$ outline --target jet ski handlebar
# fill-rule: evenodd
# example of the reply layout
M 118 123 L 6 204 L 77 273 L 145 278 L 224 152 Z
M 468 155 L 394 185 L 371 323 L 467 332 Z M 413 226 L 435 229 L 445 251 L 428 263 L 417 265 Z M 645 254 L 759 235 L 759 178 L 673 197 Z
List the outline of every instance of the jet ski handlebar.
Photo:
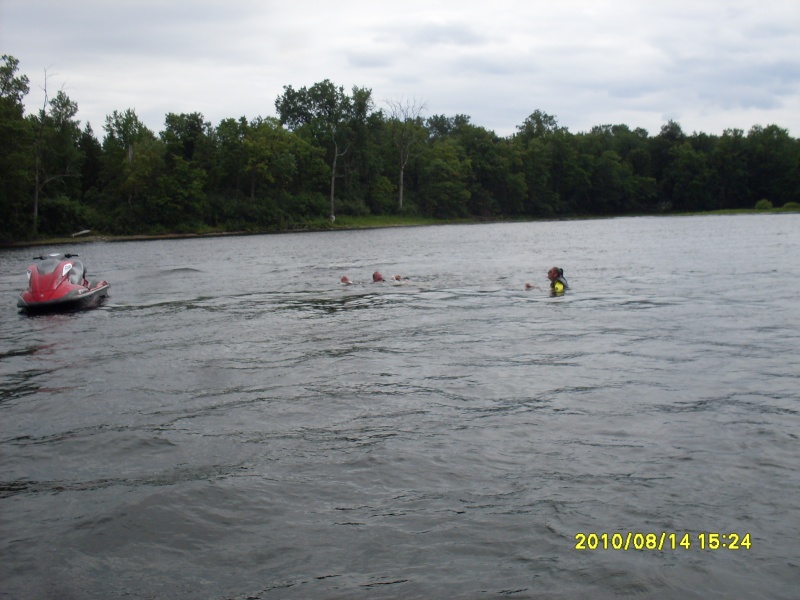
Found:
M 33 257 L 33 260 L 45 260 L 49 258 L 53 258 L 59 256 L 58 252 L 57 254 L 46 255 L 42 255 Z M 74 257 L 78 257 L 80 255 L 76 254 L 78 253 L 74 254 L 67 253 L 62 256 L 67 259 Z

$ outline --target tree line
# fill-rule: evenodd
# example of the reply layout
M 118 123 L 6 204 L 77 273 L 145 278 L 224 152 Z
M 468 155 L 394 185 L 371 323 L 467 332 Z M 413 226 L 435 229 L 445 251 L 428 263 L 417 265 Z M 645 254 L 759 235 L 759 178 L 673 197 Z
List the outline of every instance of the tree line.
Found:
M 101 142 L 88 124 L 81 130 L 77 104 L 61 90 L 49 98 L 46 87 L 44 105 L 34 114 L 25 114 L 23 102 L 29 91 L 29 78 L 18 73 L 18 60 L 5 54 L 0 59 L 0 163 L 0 240 L 13 241 L 89 229 L 110 234 L 281 230 L 326 225 L 338 215 L 404 215 L 448 219 L 554 218 L 562 216 L 644 214 L 745 208 L 792 205 L 800 199 L 800 142 L 777 125 L 725 130 L 721 136 L 684 132 L 678 122 L 667 121 L 657 135 L 623 125 L 598 125 L 587 132 L 571 133 L 552 116 L 537 109 L 506 138 L 475 124 L 465 115 L 423 117 L 424 105 L 415 101 L 388 101 L 386 110 L 377 108 L 369 88 L 354 87 L 349 92 L 327 80 L 297 90 L 288 85 L 274 103 L 277 117 L 227 118 L 214 126 L 199 113 L 166 114 L 162 132 L 148 130 L 132 109 L 107 115 Z

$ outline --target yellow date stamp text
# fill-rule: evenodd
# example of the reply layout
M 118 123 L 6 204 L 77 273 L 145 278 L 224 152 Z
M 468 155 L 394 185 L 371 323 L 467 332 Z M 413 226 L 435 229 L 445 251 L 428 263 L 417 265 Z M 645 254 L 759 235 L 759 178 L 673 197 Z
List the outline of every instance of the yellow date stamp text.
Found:
M 702 532 L 698 533 L 678 532 L 663 532 L 650 532 L 576 533 L 574 537 L 576 550 L 615 550 L 622 551 L 637 550 L 641 551 L 652 550 L 660 551 L 671 550 L 688 550 L 692 549 L 709 550 L 749 550 L 752 545 L 750 533 L 740 533 Z

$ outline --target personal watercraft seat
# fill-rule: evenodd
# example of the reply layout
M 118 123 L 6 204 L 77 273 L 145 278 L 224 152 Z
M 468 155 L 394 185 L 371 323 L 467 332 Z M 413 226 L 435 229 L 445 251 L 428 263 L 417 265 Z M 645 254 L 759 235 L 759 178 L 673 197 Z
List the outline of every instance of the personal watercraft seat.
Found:
M 84 267 L 80 261 L 74 261 L 72 268 L 69 274 L 69 281 L 74 284 L 81 285 L 83 281 L 84 275 Z

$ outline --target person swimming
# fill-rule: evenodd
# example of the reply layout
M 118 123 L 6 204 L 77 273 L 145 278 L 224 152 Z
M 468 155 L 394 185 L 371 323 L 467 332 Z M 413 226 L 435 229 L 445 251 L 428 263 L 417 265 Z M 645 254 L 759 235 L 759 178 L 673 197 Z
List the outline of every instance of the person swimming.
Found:
M 554 266 L 548 271 L 547 276 L 550 281 L 550 287 L 553 292 L 557 294 L 565 292 L 563 291 L 569 287 L 564 275 L 563 269 Z
M 373 273 L 372 278 L 373 283 L 382 282 L 386 281 L 380 272 L 377 271 Z M 340 279 L 340 283 L 344 285 L 352 285 L 354 282 L 347 277 L 343 275 Z M 404 278 L 400 275 L 393 275 L 388 281 L 399 282 Z

